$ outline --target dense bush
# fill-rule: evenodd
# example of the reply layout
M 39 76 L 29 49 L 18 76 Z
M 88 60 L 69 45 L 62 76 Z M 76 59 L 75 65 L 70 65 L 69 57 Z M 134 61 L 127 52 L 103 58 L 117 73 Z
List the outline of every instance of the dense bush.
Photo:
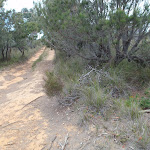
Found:
M 45 83 L 44 88 L 45 86 L 46 92 L 47 94 L 51 96 L 53 96 L 60 93 L 62 90 L 63 86 L 61 80 L 52 72 L 47 72 L 46 74 Z
M 150 18 L 149 3 L 141 3 L 141 0 L 136 0 L 116 1 L 112 0 L 109 2 L 105 1 L 89 0 L 77 1 L 79 0 L 54 0 L 50 1 L 48 0 L 44 0 L 42 4 L 36 4 L 35 8 L 36 7 L 39 18 L 44 35 L 45 43 L 50 46 L 60 51 L 64 51 L 69 57 L 73 56 L 77 56 L 95 63 L 96 64 L 100 64 L 113 62 L 116 66 L 125 59 L 130 62 L 134 62 L 144 67 L 148 64 L 150 59 L 149 55 L 142 55 L 147 53 L 149 53 L 149 38 L 150 30 L 149 32 Z

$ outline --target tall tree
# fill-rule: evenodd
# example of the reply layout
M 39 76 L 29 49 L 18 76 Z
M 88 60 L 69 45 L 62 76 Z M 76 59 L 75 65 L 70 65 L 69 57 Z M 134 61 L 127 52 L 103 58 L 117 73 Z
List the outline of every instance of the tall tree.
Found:
M 141 64 L 141 65 L 145 66 L 146 60 L 136 53 L 141 50 L 141 43 L 146 42 L 148 37 L 150 33 L 149 27 L 150 23 L 150 7 L 148 3 L 142 4 L 142 0 L 111 0 L 108 2 L 101 0 L 85 0 L 81 1 L 77 0 L 61 0 L 63 1 L 55 0 L 44 0 L 42 4 L 36 4 L 37 13 L 40 19 L 39 22 L 41 25 L 43 31 L 46 44 L 54 47 L 57 49 L 65 51 L 69 55 L 78 55 L 85 59 L 92 60 L 99 62 L 99 63 L 108 62 L 113 59 L 115 64 L 119 64 L 122 60 L 126 59 L 129 61 L 134 61 Z

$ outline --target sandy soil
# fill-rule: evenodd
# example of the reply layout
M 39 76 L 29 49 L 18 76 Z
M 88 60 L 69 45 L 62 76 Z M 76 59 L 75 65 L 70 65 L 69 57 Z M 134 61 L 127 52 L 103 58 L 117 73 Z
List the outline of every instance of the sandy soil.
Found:
M 65 145 L 65 140 L 68 141 L 64 149 L 69 150 L 88 150 L 101 149 L 95 146 L 96 142 L 101 141 L 101 144 L 105 145 L 106 150 L 109 149 L 115 150 L 118 149 L 113 143 L 111 148 L 107 148 L 108 140 L 102 137 L 97 140 L 92 137 L 96 135 L 96 127 L 91 126 L 87 129 L 83 129 L 77 125 L 80 116 L 71 109 L 69 108 L 64 108 L 60 106 L 57 101 L 58 97 L 48 98 L 44 92 L 43 83 L 43 78 L 46 70 L 50 71 L 53 69 L 53 65 L 52 61 L 55 55 L 53 50 L 48 50 L 48 56 L 38 64 L 34 71 L 32 69 L 32 65 L 34 61 L 38 59 L 40 55 L 44 52 L 45 48 L 43 48 L 38 52 L 27 62 L 23 64 L 10 69 L 6 69 L 0 72 L 0 136 L 0 150 L 56 150 L 63 149 L 63 145 Z M 111 146 L 111 140 L 109 144 Z

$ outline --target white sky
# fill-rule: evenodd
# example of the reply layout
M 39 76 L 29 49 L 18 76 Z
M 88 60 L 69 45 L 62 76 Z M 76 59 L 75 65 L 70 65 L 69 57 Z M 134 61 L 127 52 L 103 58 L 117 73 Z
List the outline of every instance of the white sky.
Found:
M 7 0 L 4 6 L 4 8 L 8 10 L 13 9 L 15 9 L 17 11 L 21 11 L 22 8 L 28 8 L 29 9 L 33 7 L 33 1 L 38 2 L 39 1 L 43 1 L 41 0 Z M 146 1 L 149 2 L 149 0 L 144 0 L 145 3 Z
M 15 9 L 17 11 L 21 11 L 22 8 L 28 8 L 29 9 L 33 7 L 33 1 L 37 2 L 41 0 L 7 0 L 7 1 L 4 6 L 4 8 L 8 10 L 13 9 Z

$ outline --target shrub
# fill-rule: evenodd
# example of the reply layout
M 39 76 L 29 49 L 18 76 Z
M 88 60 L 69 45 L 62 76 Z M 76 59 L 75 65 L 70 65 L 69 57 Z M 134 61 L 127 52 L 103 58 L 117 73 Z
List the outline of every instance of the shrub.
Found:
M 140 105 L 142 109 L 150 109 L 150 88 L 148 88 L 147 90 L 146 88 L 144 95 L 145 93 L 145 97 L 142 97 L 140 101 Z
M 145 119 L 142 115 L 141 117 L 133 122 L 132 127 L 132 129 L 131 127 L 133 133 L 135 137 L 135 139 L 134 139 L 136 142 L 139 149 L 148 150 L 150 149 L 150 135 L 149 137 L 150 133 L 150 128 L 148 124 L 148 120 L 146 119 L 145 121 Z
M 127 118 L 133 120 L 139 118 L 140 114 L 141 113 L 139 113 L 141 109 L 140 110 L 139 104 L 138 102 L 131 99 L 127 100 L 119 99 L 115 100 L 114 99 L 114 103 L 113 106 L 116 111 L 118 111 L 118 114 L 122 117 Z
M 46 78 L 44 79 L 45 81 L 45 86 L 44 86 L 46 90 L 46 92 L 49 96 L 53 96 L 60 93 L 62 91 L 63 85 L 61 81 L 54 73 L 55 72 L 46 72 Z
M 149 109 L 150 107 L 150 96 L 141 97 L 137 96 L 135 97 L 130 97 L 129 100 L 126 101 L 126 105 L 129 106 L 130 106 L 134 103 L 135 103 L 140 107 L 143 109 Z
M 128 96 L 129 93 L 131 88 L 121 75 L 119 75 L 119 71 L 112 67 L 111 66 L 108 70 L 108 76 L 106 79 L 105 75 L 102 79 L 102 82 L 101 82 L 103 86 L 103 88 L 105 88 L 107 92 L 111 93 L 109 92 L 111 92 L 113 97 L 119 98 L 120 97 L 124 97 Z
M 143 89 L 142 88 L 149 85 L 150 79 L 150 68 L 148 67 L 142 68 L 144 67 L 138 66 L 136 63 L 132 62 L 128 62 L 127 60 L 123 60 L 125 61 L 122 61 L 119 65 L 112 69 L 117 73 L 117 76 L 123 79 L 124 79 L 125 82 L 130 84 L 130 85 L 134 86 L 139 89 Z
M 100 112 L 100 108 L 101 109 L 103 108 L 105 103 L 107 99 L 107 98 L 103 91 L 101 90 L 103 89 L 91 87 L 84 87 L 84 90 L 83 88 L 82 92 L 84 103 L 85 104 L 89 107 L 93 108 L 93 110 L 97 111 L 95 112 Z
M 150 109 L 150 98 L 145 98 L 143 97 L 140 101 L 140 105 L 142 109 Z
M 74 57 L 76 58 L 69 58 L 67 59 L 66 57 L 66 60 L 64 60 L 61 58 L 57 63 L 55 67 L 56 69 L 56 73 L 60 75 L 62 78 L 64 80 L 68 82 L 69 81 L 77 81 L 75 80 L 79 79 L 80 74 L 83 72 L 85 66 L 85 62 L 83 62 L 81 58 L 80 58 Z
M 139 113 L 140 109 L 138 104 L 134 102 L 132 103 L 131 104 L 129 107 L 126 107 L 127 116 L 128 114 L 132 120 L 133 120 L 139 117 L 140 114 Z

